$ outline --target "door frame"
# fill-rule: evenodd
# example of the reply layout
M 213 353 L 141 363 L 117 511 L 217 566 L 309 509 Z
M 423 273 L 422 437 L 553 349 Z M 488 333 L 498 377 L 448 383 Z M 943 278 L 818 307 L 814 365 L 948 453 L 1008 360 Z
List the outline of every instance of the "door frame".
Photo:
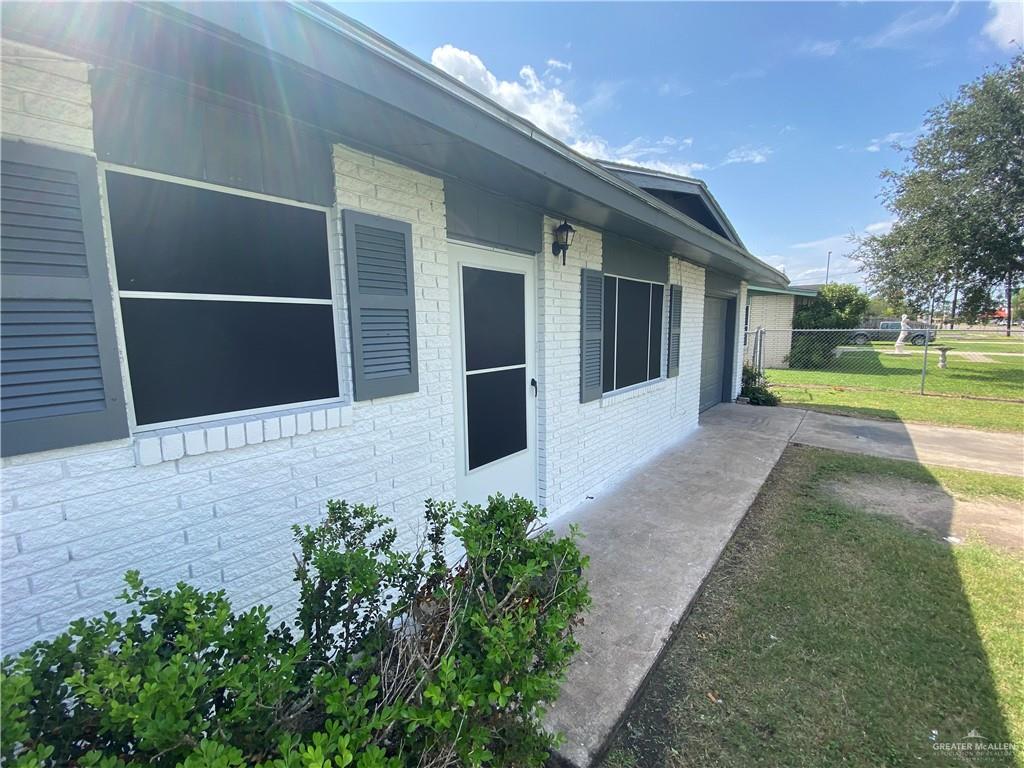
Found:
M 529 477 L 525 479 L 524 486 L 529 489 L 529 499 L 536 503 L 539 497 L 538 403 L 540 391 L 535 395 L 530 390 L 530 380 L 538 378 L 537 355 L 537 335 L 539 304 L 537 297 L 537 271 L 535 255 L 449 238 L 449 287 L 453 343 L 452 354 L 453 398 L 456 498 L 464 498 L 460 491 L 474 479 L 478 480 L 484 471 L 498 468 L 525 454 L 528 458 Z M 463 265 L 484 269 L 520 273 L 524 275 L 524 293 L 526 360 L 526 410 L 527 448 L 479 467 L 469 470 L 467 418 L 466 408 L 465 335 L 463 331 L 462 304 L 462 269 Z

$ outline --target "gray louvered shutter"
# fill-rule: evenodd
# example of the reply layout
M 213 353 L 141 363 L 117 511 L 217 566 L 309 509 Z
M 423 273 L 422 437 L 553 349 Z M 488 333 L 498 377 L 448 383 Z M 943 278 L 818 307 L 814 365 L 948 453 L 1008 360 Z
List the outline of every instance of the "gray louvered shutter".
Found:
M 410 393 L 418 390 L 416 323 L 411 225 L 405 222 L 345 210 L 343 220 L 354 377 L 354 399 L 361 400 Z
M 581 269 L 581 361 L 580 402 L 584 403 L 600 399 L 602 394 L 603 309 L 604 287 L 604 276 L 599 270 Z
M 101 222 L 96 161 L 86 155 L 4 140 L 0 160 L 0 268 L 2 275 L 2 303 L 0 307 L 0 406 L 3 456 L 123 438 L 129 434 L 117 349 L 112 300 Z
M 669 297 L 670 301 L 669 312 L 668 350 L 667 359 L 668 368 L 667 373 L 668 377 L 676 377 L 679 372 L 680 354 L 682 287 L 678 285 L 670 285 Z

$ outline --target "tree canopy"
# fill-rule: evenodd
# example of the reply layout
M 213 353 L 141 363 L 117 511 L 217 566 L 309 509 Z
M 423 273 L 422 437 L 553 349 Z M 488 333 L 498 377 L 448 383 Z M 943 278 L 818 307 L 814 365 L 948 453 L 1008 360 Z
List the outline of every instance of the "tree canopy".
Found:
M 798 329 L 836 329 L 855 328 L 860 324 L 869 306 L 870 297 L 855 285 L 849 284 L 830 283 L 822 287 L 817 296 L 796 309 L 793 316 L 793 328 Z
M 1009 65 L 993 69 L 960 89 L 956 95 L 931 110 L 925 120 L 925 131 L 912 148 L 906 149 L 907 161 L 902 171 L 885 170 L 883 200 L 896 219 L 890 232 L 860 238 L 854 256 L 865 268 L 870 286 L 889 302 L 923 310 L 934 300 L 942 301 L 952 294 L 954 315 L 958 299 L 978 303 L 997 285 L 1009 294 L 1024 276 L 1024 55 L 1018 55 Z

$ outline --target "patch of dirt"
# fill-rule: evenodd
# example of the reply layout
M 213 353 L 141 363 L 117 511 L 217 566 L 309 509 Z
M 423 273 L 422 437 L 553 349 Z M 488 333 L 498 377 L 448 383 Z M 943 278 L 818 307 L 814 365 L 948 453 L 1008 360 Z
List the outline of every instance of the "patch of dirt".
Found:
M 827 483 L 824 488 L 849 505 L 868 512 L 898 517 L 916 528 L 933 533 L 939 537 L 963 541 L 971 534 L 977 535 L 991 545 L 1014 551 L 1024 551 L 1024 509 L 1020 503 L 1008 500 L 989 499 L 968 501 L 954 498 L 940 487 L 901 478 L 851 477 Z

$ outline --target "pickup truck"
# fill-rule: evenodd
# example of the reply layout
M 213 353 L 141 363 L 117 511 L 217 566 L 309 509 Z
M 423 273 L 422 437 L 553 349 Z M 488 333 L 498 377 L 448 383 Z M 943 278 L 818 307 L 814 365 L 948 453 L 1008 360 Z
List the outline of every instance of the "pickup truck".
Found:
M 900 333 L 901 321 L 881 321 L 877 329 L 856 329 L 851 336 L 851 340 L 854 344 L 863 345 L 873 341 L 896 341 Z M 937 331 L 933 328 L 910 328 L 906 341 L 916 346 L 924 345 L 926 334 L 929 344 L 935 341 Z

